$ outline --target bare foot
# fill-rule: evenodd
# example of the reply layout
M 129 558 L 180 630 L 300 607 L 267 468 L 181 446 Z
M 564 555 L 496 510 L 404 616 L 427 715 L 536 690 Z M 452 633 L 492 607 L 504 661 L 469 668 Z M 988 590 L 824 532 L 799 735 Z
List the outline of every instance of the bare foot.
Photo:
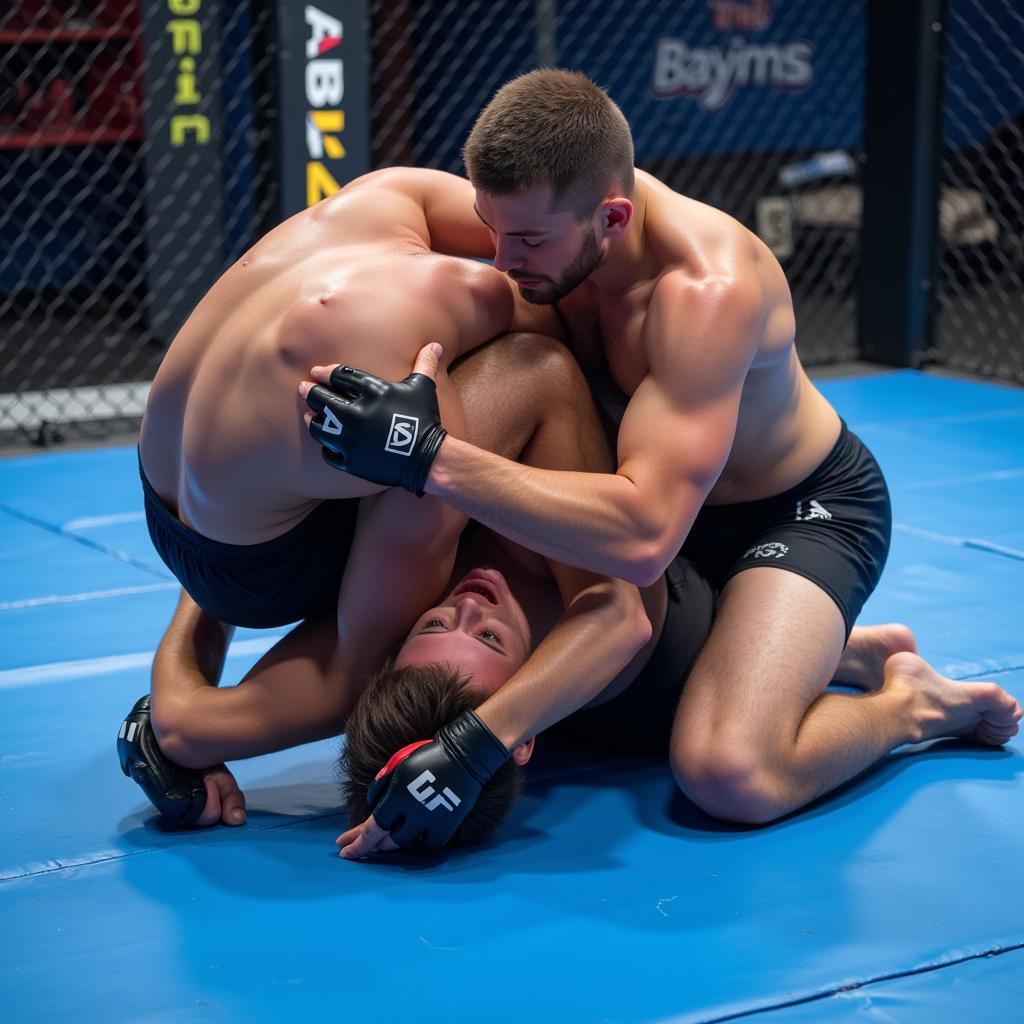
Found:
M 888 658 L 897 653 L 904 652 L 918 653 L 915 636 L 908 626 L 898 623 L 867 626 L 854 626 L 832 681 L 867 691 L 879 690 L 885 680 L 885 666 Z
M 885 687 L 908 687 L 911 693 L 914 743 L 944 737 L 964 737 L 989 746 L 1000 746 L 1018 733 L 1022 710 L 1018 701 L 999 686 L 990 682 L 957 682 L 941 675 L 917 654 L 903 652 L 891 656 L 885 666 Z

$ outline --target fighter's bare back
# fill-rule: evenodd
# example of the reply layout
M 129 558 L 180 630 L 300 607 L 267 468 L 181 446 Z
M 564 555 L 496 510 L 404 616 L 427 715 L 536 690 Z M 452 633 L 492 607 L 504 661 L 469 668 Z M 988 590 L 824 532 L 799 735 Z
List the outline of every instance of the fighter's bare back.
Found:
M 512 326 L 515 302 L 508 279 L 486 265 L 432 253 L 423 210 L 391 174 L 368 175 L 333 197 L 293 217 L 265 236 L 217 281 L 176 336 L 154 380 L 142 428 L 140 450 L 144 471 L 159 496 L 189 526 L 210 538 L 234 544 L 258 543 L 287 531 L 321 499 L 364 496 L 382 489 L 329 469 L 306 434 L 295 383 L 313 363 L 348 362 L 393 379 L 406 376 L 420 347 L 433 340 L 444 345 L 441 371 L 460 354 Z M 444 371 L 438 374 L 439 401 L 448 427 L 458 434 L 462 414 Z

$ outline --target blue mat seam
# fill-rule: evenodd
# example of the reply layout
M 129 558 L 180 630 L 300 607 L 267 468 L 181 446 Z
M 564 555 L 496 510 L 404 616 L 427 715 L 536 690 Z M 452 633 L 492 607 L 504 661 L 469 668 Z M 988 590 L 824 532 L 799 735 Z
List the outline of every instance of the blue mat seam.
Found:
M 979 538 L 968 538 L 946 535 L 932 531 L 923 530 L 903 523 L 893 523 L 893 531 L 906 534 L 921 539 L 947 545 L 980 551 L 984 553 L 1019 561 L 1024 561 L 1024 551 L 1022 551 Z
M 1024 669 L 1024 663 L 998 667 L 997 668 L 987 667 L 981 670 L 983 675 L 990 676 L 1004 674 Z M 975 674 L 968 675 L 953 675 L 949 676 L 956 681 L 974 680 Z
M 104 856 L 72 863 L 61 863 L 37 869 L 11 869 L 0 874 L 0 883 L 50 874 L 85 867 L 113 862 L 124 858 L 160 852 L 169 848 L 165 846 L 153 846 L 115 856 Z M 288 821 L 259 826 L 244 826 L 241 834 L 255 834 L 293 827 L 338 816 L 344 813 L 344 806 L 332 811 L 300 816 L 290 816 Z M 212 842 L 226 841 L 237 836 L 240 830 L 212 825 L 209 829 L 197 830 L 193 833 L 182 831 L 183 841 L 175 846 L 205 845 Z M 527 784 L 554 778 L 561 779 L 631 763 L 631 758 L 610 762 L 604 761 L 572 768 L 561 772 L 550 772 L 532 776 Z
M 945 962 L 876 976 L 865 980 L 834 987 L 814 994 L 720 1016 L 702 1018 L 699 1024 L 717 1024 L 811 1003 L 893 980 L 938 972 L 971 961 L 999 956 L 1024 950 L 1024 941 L 1009 946 L 995 947 Z
M 92 540 L 5 505 L 0 505 L 0 511 L 16 519 L 90 548 L 141 570 L 162 580 L 173 580 L 172 576 L 166 572 L 158 570 L 147 563 L 134 558 L 124 551 Z
M 300 816 L 290 816 L 288 821 L 259 826 L 244 826 L 237 828 L 214 826 L 191 834 L 183 831 L 182 836 L 191 836 L 185 841 L 175 844 L 175 848 L 183 846 L 200 846 L 236 838 L 240 834 L 255 834 L 302 825 L 338 816 L 343 812 L 339 810 Z M 21 879 L 32 878 L 64 871 L 114 862 L 131 857 L 162 852 L 171 847 L 165 846 L 152 846 L 144 849 L 113 855 L 96 857 L 75 862 L 59 863 L 39 869 L 13 869 L 0 875 L 0 884 Z

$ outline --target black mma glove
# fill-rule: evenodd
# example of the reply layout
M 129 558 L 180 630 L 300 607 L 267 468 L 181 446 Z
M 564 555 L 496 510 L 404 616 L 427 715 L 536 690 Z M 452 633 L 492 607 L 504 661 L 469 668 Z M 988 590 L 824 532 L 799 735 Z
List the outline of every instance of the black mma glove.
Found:
M 446 845 L 478 799 L 483 786 L 510 757 L 509 752 L 472 710 L 468 710 L 438 731 L 433 739 L 410 745 L 394 755 L 377 776 L 366 797 L 378 826 L 389 831 L 393 840 L 401 846 L 411 845 L 421 838 L 423 846 L 437 848 Z
M 205 809 L 207 798 L 203 772 L 185 768 L 169 760 L 160 750 L 151 726 L 150 711 L 151 696 L 147 694 L 136 703 L 120 727 L 117 738 L 117 751 L 122 771 L 139 785 L 157 810 L 166 818 L 178 824 L 193 824 Z
M 413 373 L 400 382 L 391 382 L 347 366 L 338 366 L 331 374 L 329 388 L 318 384 L 310 390 L 305 401 L 316 415 L 309 425 L 309 433 L 323 448 L 323 459 L 334 468 L 372 482 L 389 486 L 401 486 L 420 497 L 432 463 L 447 433 L 441 425 L 435 382 L 423 374 Z

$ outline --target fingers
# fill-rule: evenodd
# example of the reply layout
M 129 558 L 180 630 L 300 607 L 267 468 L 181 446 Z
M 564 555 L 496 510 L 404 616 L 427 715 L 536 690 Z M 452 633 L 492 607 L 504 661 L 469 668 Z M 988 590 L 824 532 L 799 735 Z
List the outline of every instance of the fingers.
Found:
M 344 859 L 354 860 L 372 853 L 374 849 L 389 850 L 397 849 L 398 845 L 391 840 L 386 830 L 380 827 L 371 815 L 366 821 L 342 834 L 335 842 L 340 847 L 339 856 Z
M 226 791 L 221 788 L 221 820 L 228 826 L 239 826 L 244 824 L 246 820 L 245 801 L 244 795 L 231 777 L 231 787 Z
M 412 372 L 422 374 L 435 381 L 440 358 L 443 352 L 442 346 L 435 342 L 421 348 L 416 358 Z
M 194 823 L 198 826 L 208 826 L 216 824 L 221 820 L 221 810 L 220 793 L 216 782 L 212 775 L 207 774 L 204 778 L 204 783 L 207 798 L 205 807 L 202 813 Z
M 246 819 L 244 795 L 239 788 L 231 772 L 226 767 L 220 766 L 210 770 L 204 777 L 204 785 L 206 789 L 207 801 L 203 813 L 197 821 L 197 825 L 212 825 L 222 821 L 225 825 L 236 826 L 243 825 Z
M 339 388 L 337 392 L 320 385 L 315 385 L 306 390 L 305 400 L 310 409 L 319 414 L 323 413 L 328 404 L 342 402 L 347 403 L 352 400 L 352 391 L 348 388 Z
M 331 364 L 324 366 L 315 366 L 311 368 L 311 376 L 314 381 L 323 384 L 328 384 L 331 376 L 334 371 L 341 364 Z

